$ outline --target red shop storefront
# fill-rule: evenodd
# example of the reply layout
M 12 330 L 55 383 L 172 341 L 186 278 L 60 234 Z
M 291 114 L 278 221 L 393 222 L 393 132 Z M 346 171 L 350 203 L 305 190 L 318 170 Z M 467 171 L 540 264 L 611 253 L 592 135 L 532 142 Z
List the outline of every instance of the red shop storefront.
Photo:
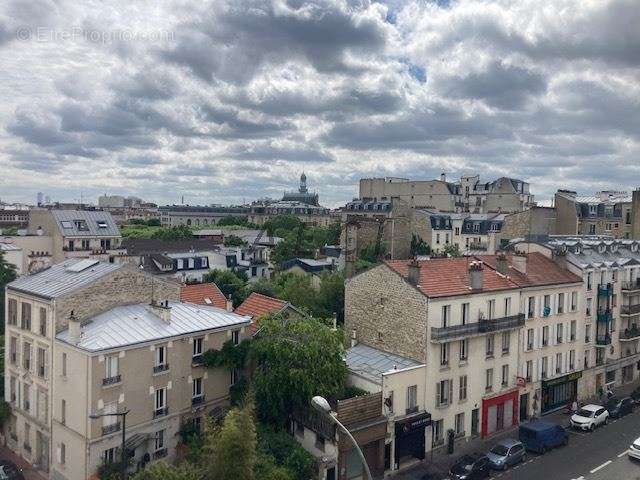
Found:
M 482 404 L 481 436 L 484 438 L 497 432 L 514 426 L 518 423 L 519 401 L 519 390 L 516 388 L 506 393 L 489 398 L 483 399 Z

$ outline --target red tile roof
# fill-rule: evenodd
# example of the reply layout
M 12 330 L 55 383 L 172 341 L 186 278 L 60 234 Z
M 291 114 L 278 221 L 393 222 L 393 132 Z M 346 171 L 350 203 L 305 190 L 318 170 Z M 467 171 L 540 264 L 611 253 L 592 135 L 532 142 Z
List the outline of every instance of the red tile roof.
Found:
M 429 297 L 442 297 L 469 294 L 483 292 L 516 289 L 518 285 L 501 275 L 491 268 L 485 266 L 483 270 L 483 290 L 471 290 L 469 278 L 469 263 L 476 261 L 473 257 L 458 257 L 456 258 L 437 258 L 419 261 L 420 269 L 419 281 L 417 288 Z M 408 267 L 410 260 L 395 260 L 393 261 L 385 261 L 386 265 L 406 279 L 408 275 Z
M 539 286 L 581 282 L 581 278 L 573 273 L 557 264 L 555 261 L 538 252 L 527 253 L 526 270 L 526 275 L 517 270 L 513 266 L 513 253 L 506 253 L 509 268 L 507 275 L 514 282 L 523 287 L 532 286 Z M 475 257 L 494 268 L 497 268 L 497 255 L 485 255 Z
M 263 315 L 271 313 L 278 313 L 284 309 L 289 303 L 286 301 L 264 295 L 253 291 L 245 301 L 234 310 L 234 313 L 245 316 L 248 316 L 252 318 L 251 329 L 254 334 L 257 329 L 256 320 Z
M 183 285 L 181 289 L 180 296 L 180 301 L 196 304 L 214 306 L 219 308 L 226 309 L 226 299 L 224 295 L 220 290 L 215 283 L 205 283 L 201 284 L 197 284 Z

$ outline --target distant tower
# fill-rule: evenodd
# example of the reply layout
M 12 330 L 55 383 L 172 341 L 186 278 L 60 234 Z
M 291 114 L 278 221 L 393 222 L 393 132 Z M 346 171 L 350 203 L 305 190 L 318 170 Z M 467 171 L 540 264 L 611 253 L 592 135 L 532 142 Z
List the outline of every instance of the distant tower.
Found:
M 304 194 L 306 194 L 308 191 L 306 183 L 307 178 L 304 172 L 303 172 L 300 177 L 300 180 L 299 193 Z
M 43 204 L 43 194 L 42 192 L 38 192 L 37 195 L 37 205 L 40 206 Z

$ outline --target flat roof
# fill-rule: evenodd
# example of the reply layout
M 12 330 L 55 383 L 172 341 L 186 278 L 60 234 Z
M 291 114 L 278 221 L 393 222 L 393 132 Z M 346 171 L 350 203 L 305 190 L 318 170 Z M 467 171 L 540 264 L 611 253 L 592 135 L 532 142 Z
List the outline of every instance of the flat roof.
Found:
M 382 384 L 382 375 L 390 371 L 422 366 L 422 363 L 406 357 L 391 353 L 363 344 L 357 344 L 353 347 L 347 349 L 345 359 L 348 369 L 352 372 L 374 383 L 378 384 Z

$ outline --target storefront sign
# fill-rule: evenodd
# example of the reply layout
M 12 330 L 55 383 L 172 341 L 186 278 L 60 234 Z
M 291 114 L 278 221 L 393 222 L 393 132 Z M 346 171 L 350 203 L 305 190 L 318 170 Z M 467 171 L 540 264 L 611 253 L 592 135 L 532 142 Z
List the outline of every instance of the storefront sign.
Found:
M 545 388 L 577 380 L 582 377 L 582 371 L 578 371 L 561 377 L 555 378 L 550 380 L 542 381 L 542 388 Z
M 395 427 L 396 435 L 401 435 L 409 433 L 415 430 L 429 426 L 431 423 L 431 414 L 427 412 L 423 412 L 408 418 L 396 421 Z

